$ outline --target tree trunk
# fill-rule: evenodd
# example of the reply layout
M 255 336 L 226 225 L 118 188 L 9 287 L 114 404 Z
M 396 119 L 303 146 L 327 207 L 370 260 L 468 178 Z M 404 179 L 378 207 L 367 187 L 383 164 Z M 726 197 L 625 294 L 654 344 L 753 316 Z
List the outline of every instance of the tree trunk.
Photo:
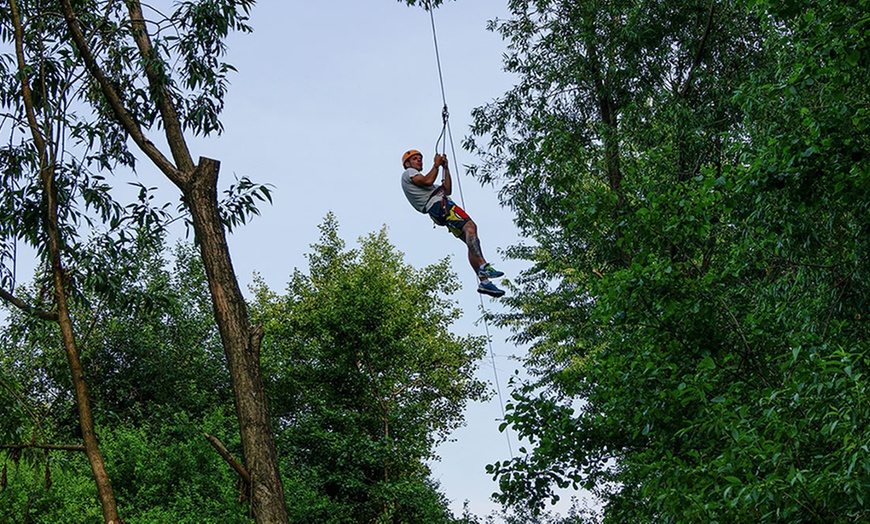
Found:
M 85 451 L 91 466 L 101 504 L 104 519 L 107 524 L 122 524 L 111 485 L 96 438 L 95 427 L 83 371 L 75 338 L 66 297 L 65 281 L 60 252 L 60 237 L 57 219 L 57 200 L 52 167 L 45 167 L 42 174 L 45 197 L 47 204 L 46 229 L 48 233 L 52 275 L 59 323 L 63 344 L 72 378 L 73 386 Z
M 219 161 L 200 157 L 199 163 L 188 183 L 183 186 L 182 190 L 189 205 L 195 232 L 210 287 L 215 317 L 220 333 L 234 389 L 235 401 L 244 453 L 244 462 L 251 479 L 251 500 L 254 516 L 258 524 L 272 524 L 289 522 L 281 480 L 279 474 L 277 455 L 260 365 L 260 344 L 262 337 L 262 327 L 250 327 L 245 301 L 234 272 L 218 207 L 217 186 Z
M 277 524 L 290 523 L 278 467 L 277 452 L 264 390 L 259 358 L 260 342 L 263 334 L 260 326 L 252 328 L 249 324 L 246 306 L 234 272 L 218 207 L 217 184 L 219 161 L 201 158 L 199 164 L 194 168 L 178 114 L 167 91 L 161 71 L 156 68 L 154 50 L 142 12 L 139 0 L 124 0 L 130 16 L 131 33 L 139 50 L 149 83 L 155 93 L 163 93 L 154 100 L 160 112 L 163 128 L 176 166 L 172 164 L 144 134 L 138 122 L 125 106 L 123 98 L 101 68 L 76 17 L 71 0 L 59 0 L 63 15 L 82 60 L 114 113 L 117 122 L 144 153 L 181 191 L 189 206 L 196 235 L 210 288 L 216 322 L 220 333 L 232 382 L 246 468 L 251 478 L 251 503 L 256 522 L 260 524 Z
M 37 120 L 24 51 L 24 34 L 22 20 L 17 1 L 10 0 L 11 15 L 14 28 L 14 45 L 25 112 L 39 159 L 40 176 L 46 209 L 44 219 L 44 225 L 48 240 L 48 247 L 54 291 L 57 308 L 57 321 L 60 326 L 62 341 L 71 375 L 85 451 L 91 466 L 101 504 L 104 520 L 108 524 L 122 524 L 109 478 L 98 445 L 90 402 L 68 307 L 65 283 L 65 276 L 61 258 L 61 237 L 58 222 L 58 203 L 54 159 L 49 156 L 49 148 L 41 129 L 48 128 L 47 134 L 51 137 L 51 124 L 42 127 Z

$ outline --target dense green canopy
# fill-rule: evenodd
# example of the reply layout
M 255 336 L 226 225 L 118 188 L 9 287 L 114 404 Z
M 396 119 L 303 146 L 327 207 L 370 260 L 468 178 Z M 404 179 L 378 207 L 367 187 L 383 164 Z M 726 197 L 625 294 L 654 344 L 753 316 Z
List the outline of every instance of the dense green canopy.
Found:
M 869 4 L 829 2 L 577 2 L 573 1 L 511 1 L 512 18 L 492 24 L 511 45 L 504 65 L 519 76 L 517 87 L 476 112 L 476 124 L 467 145 L 484 157 L 475 174 L 500 186 L 502 201 L 517 212 L 516 224 L 535 242 L 511 249 L 511 256 L 532 262 L 507 301 L 514 311 L 497 319 L 531 348 L 526 363 L 537 379 L 516 388 L 507 420 L 533 444 L 525 455 L 490 466 L 506 503 L 541 507 L 557 487 L 585 487 L 600 496 L 602 522 L 842 522 L 868 519 L 870 478 L 867 318 L 870 151 L 867 113 L 870 102 Z
M 446 296 L 455 290 L 456 278 L 445 261 L 419 270 L 406 265 L 383 231 L 362 239 L 359 249 L 346 250 L 331 216 L 322 227 L 322 242 L 312 247 L 310 273 L 296 270 L 283 297 L 259 283 L 252 308 L 266 332 L 262 357 L 293 522 L 353 523 L 389 517 L 398 522 L 456 522 L 427 465 L 438 443 L 463 422 L 463 410 L 468 401 L 485 399 L 485 386 L 473 376 L 484 347 L 480 337 L 458 337 L 449 331 L 459 312 Z M 146 244 L 132 254 L 138 265 L 129 269 L 124 305 L 93 301 L 75 311 L 78 322 L 91 328 L 82 336 L 83 357 L 103 449 L 121 510 L 130 522 L 251 522 L 245 494 L 230 468 L 204 439 L 204 433 L 218 438 L 238 460 L 241 456 L 230 383 L 217 330 L 211 315 L 206 278 L 193 246 L 179 246 L 168 266 L 162 245 Z M 0 445 L 10 445 L 3 456 L 4 481 L 0 493 L 0 520 L 7 522 L 82 523 L 100 518 L 86 460 L 81 452 L 48 448 L 77 442 L 78 432 L 65 362 L 56 349 L 59 336 L 50 326 L 15 311 L 0 335 Z
M 508 521 L 529 522 L 563 491 L 585 488 L 597 496 L 594 514 L 570 515 L 562 522 L 860 522 L 870 520 L 870 374 L 867 321 L 870 290 L 870 1 L 798 0 L 508 0 L 511 17 L 490 23 L 509 45 L 504 65 L 518 83 L 503 96 L 475 110 L 467 148 L 480 156 L 472 174 L 496 186 L 526 240 L 507 253 L 530 264 L 511 284 L 506 313 L 493 317 L 524 348 L 531 381 L 515 384 L 506 422 L 529 442 L 519 456 L 490 465 L 502 502 L 518 511 Z M 269 398 L 274 429 L 261 417 L 257 433 L 276 445 L 293 522 L 456 522 L 426 465 L 436 445 L 461 423 L 465 403 L 486 396 L 473 372 L 483 341 L 452 334 L 454 278 L 443 261 L 421 271 L 407 266 L 382 231 L 347 250 L 328 216 L 306 272 L 295 272 L 283 296 L 258 283 L 252 305 L 238 300 L 237 351 L 224 351 L 204 268 L 192 247 L 181 247 L 167 267 L 162 228 L 170 213 L 144 186 L 130 206 L 113 200 L 103 171 L 132 168 L 134 144 L 183 191 L 182 214 L 199 207 L 197 240 L 245 223 L 270 190 L 242 178 L 222 203 L 195 196 L 203 170 L 188 154 L 183 135 L 218 133 L 229 71 L 223 39 L 232 31 L 246 31 L 251 0 L 183 2 L 165 19 L 177 32 L 138 42 L 136 3 L 60 2 L 68 16 L 43 3 L 20 0 L 0 5 L 0 40 L 19 51 L 0 61 L 0 97 L 9 138 L 0 149 L 0 293 L 15 309 L 0 333 L 0 520 L 71 524 L 101 519 L 94 478 L 79 445 L 93 428 L 75 405 L 89 399 L 120 512 L 130 522 L 251 522 L 250 493 L 202 436 L 216 436 L 236 459 L 263 446 L 244 446 L 230 371 L 257 371 L 253 392 Z M 18 241 L 30 244 L 45 267 L 28 287 L 15 282 L 9 265 Z M 162 155 L 141 131 L 166 130 L 172 153 Z M 81 355 L 81 367 L 68 365 L 54 321 L 64 320 L 67 355 Z M 210 274 L 215 285 L 236 280 L 231 270 Z M 441 1 L 399 0 L 417 8 L 436 7 Z M 228 254 L 214 238 L 204 255 Z M 269 505 L 283 510 L 283 500 L 273 488 Z M 246 306 L 265 330 L 248 323 Z M 229 369 L 225 358 L 245 357 Z M 78 388 L 86 376 L 90 397 Z

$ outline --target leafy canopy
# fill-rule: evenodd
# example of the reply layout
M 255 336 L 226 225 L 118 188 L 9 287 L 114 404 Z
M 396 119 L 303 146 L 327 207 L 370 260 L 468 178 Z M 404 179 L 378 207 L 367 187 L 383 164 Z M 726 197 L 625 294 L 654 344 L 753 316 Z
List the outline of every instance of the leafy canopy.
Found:
M 358 249 L 346 249 L 333 214 L 328 215 L 321 226 L 321 237 L 308 256 L 309 272 L 294 271 L 284 296 L 274 293 L 260 281 L 255 290 L 254 317 L 264 325 L 263 360 L 271 409 L 278 422 L 279 448 L 286 450 L 284 471 L 292 472 L 294 489 L 304 489 L 308 502 L 295 507 L 300 519 L 327 522 L 357 522 L 388 514 L 397 522 L 448 522 L 446 503 L 431 477 L 426 461 L 435 458 L 434 448 L 462 423 L 466 403 L 485 398 L 485 385 L 473 376 L 485 348 L 480 337 L 458 337 L 449 330 L 460 313 L 447 296 L 456 289 L 456 279 L 446 259 L 422 269 L 412 268 L 389 242 L 385 230 L 360 238 Z
M 502 202 L 517 212 L 517 225 L 534 243 L 511 248 L 509 255 L 532 262 L 506 301 L 513 311 L 496 319 L 531 349 L 526 361 L 536 380 L 516 386 L 507 421 L 533 444 L 524 456 L 491 465 L 503 502 L 540 509 L 558 487 L 591 489 L 601 500 L 601 522 L 811 522 L 866 518 L 870 467 L 865 423 L 870 359 L 866 340 L 868 193 L 867 119 L 868 89 L 867 2 L 680 2 L 634 3 L 510 1 L 512 18 L 491 24 L 510 44 L 504 67 L 519 76 L 517 87 L 475 113 L 473 135 L 466 143 L 484 159 L 475 172 L 482 180 L 500 182 Z

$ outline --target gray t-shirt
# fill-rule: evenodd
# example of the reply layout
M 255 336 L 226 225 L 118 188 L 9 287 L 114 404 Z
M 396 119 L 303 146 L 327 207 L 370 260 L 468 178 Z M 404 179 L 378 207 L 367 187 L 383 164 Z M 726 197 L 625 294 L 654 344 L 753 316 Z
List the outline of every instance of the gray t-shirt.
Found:
M 440 200 L 441 196 L 440 192 L 436 194 L 435 192 L 440 186 L 434 184 L 430 186 L 418 186 L 411 181 L 411 178 L 416 175 L 422 175 L 421 172 L 413 168 L 408 168 L 402 173 L 401 180 L 402 188 L 406 197 L 412 206 L 421 213 L 426 213 L 431 206 Z

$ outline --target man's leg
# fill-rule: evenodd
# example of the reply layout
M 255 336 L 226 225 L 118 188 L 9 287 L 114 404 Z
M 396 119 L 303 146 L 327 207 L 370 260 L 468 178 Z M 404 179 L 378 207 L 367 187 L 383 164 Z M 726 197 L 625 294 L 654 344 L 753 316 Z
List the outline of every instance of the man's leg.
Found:
M 469 219 L 462 229 L 462 237 L 468 247 L 468 259 L 473 269 L 478 276 L 479 280 L 478 292 L 484 294 L 494 297 L 500 297 L 504 295 L 504 291 L 498 288 L 489 278 L 503 275 L 503 273 L 488 265 L 483 255 L 475 223 Z
M 504 296 L 504 292 L 488 279 L 503 276 L 503 272 L 497 270 L 487 263 L 482 253 L 476 225 L 467 214 L 452 201 L 448 201 L 450 206 L 447 215 L 446 224 L 454 235 L 465 243 L 468 249 L 468 260 L 479 279 L 478 292 L 484 294 L 495 297 Z
M 476 224 L 470 219 L 464 226 L 462 232 L 462 236 L 468 248 L 468 259 L 475 273 L 487 263 L 483 255 L 477 231 Z M 483 281 L 487 277 L 478 277 Z

